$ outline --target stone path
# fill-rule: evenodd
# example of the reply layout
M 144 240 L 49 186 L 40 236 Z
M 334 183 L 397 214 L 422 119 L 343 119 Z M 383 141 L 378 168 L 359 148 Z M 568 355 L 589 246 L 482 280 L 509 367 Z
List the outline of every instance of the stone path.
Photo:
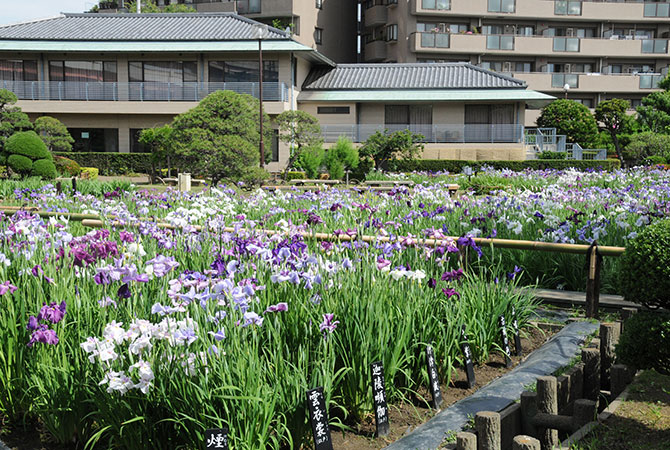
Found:
M 567 325 L 547 342 L 511 371 L 480 389 L 473 395 L 461 400 L 442 411 L 412 432 L 387 447 L 388 450 L 430 450 L 438 448 L 449 431 L 459 432 L 468 421 L 468 414 L 473 416 L 480 411 L 500 411 L 518 399 L 526 386 L 532 384 L 537 377 L 550 374 L 570 361 L 576 354 L 586 337 L 598 329 L 599 324 L 588 322 L 574 322 Z

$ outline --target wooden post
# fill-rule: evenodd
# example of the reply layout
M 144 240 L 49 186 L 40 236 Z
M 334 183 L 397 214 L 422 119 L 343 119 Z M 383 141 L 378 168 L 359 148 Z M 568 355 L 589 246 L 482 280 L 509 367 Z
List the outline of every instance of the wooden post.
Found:
M 500 414 L 496 412 L 486 411 L 478 412 L 475 417 L 475 427 L 477 434 L 478 450 L 501 450 L 501 421 Z
M 632 308 L 626 307 L 628 308 L 623 308 L 620 310 L 621 326 L 621 333 L 623 333 L 624 329 L 624 325 L 627 319 L 631 318 L 634 314 L 638 312 L 638 308 Z
M 519 435 L 513 438 L 512 450 L 541 450 L 541 446 L 540 441 L 530 436 L 524 435 Z
M 597 411 L 596 406 L 596 402 L 591 400 L 584 399 L 580 399 L 575 401 L 574 405 L 573 418 L 573 431 L 576 431 L 583 426 L 590 422 L 595 420 Z
M 602 264 L 602 257 L 598 252 L 597 241 L 594 241 L 589 248 L 587 254 L 587 262 L 588 272 L 586 288 L 586 318 L 598 318 L 599 293 L 600 287 L 600 272 Z
M 538 412 L 547 414 L 558 415 L 557 386 L 557 381 L 556 377 L 550 376 L 543 376 L 537 378 L 537 408 Z M 557 429 L 540 428 L 538 431 L 538 437 L 541 443 L 543 449 L 551 449 L 559 444 Z
M 57 193 L 59 196 L 62 192 L 62 184 L 60 180 L 58 182 L 57 180 L 56 187 Z
M 574 402 L 574 401 L 583 397 L 584 387 L 584 364 L 579 362 L 570 372 L 570 402 Z
M 477 437 L 475 434 L 468 432 L 459 432 L 456 436 L 456 450 L 477 450 Z
M 76 177 L 72 177 L 72 194 L 74 195 L 76 192 L 77 188 L 77 184 Z
M 521 410 L 522 432 L 527 435 L 533 436 L 537 436 L 537 430 L 532 422 L 532 418 L 537 414 L 537 393 L 529 391 L 524 391 L 521 395 L 520 400 Z
M 620 332 L 619 323 L 602 323 L 600 326 L 600 352 L 601 380 L 600 378 L 601 389 L 610 390 L 610 370 L 614 364 L 615 356 L 615 347 L 619 340 Z
M 610 375 L 611 377 L 610 388 L 612 400 L 618 397 L 624 390 L 628 383 L 629 375 L 629 371 L 628 367 L 622 364 L 617 364 L 612 366 Z
M 584 365 L 583 388 L 583 397 L 590 400 L 597 401 L 600 393 L 600 353 L 598 349 L 592 348 L 582 349 L 582 361 Z

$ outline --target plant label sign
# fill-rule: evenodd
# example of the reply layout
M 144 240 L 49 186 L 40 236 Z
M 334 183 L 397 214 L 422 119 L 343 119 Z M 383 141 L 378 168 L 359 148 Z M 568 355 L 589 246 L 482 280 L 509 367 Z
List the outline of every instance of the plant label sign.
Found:
M 205 437 L 206 449 L 223 449 L 228 450 L 229 447 L 228 442 L 228 436 L 229 430 L 225 427 L 218 429 L 207 429 L 205 432 Z
M 515 309 L 512 306 L 512 310 L 513 324 L 512 322 L 514 333 L 514 340 L 515 346 L 516 356 L 522 356 L 523 352 L 521 341 Z
M 442 402 L 442 398 L 437 369 L 435 361 L 434 352 L 432 346 L 426 346 L 427 366 L 430 384 L 430 388 L 432 395 L 432 407 L 438 410 Z
M 474 368 L 472 358 L 472 353 L 468 341 L 467 337 L 466 328 L 464 324 L 461 328 L 461 346 L 464 357 L 465 366 L 468 384 L 468 388 L 473 388 L 476 382 Z
M 316 450 L 333 450 L 331 435 L 329 426 L 325 399 L 322 386 L 317 388 L 307 391 L 307 399 L 315 447 Z
M 504 316 L 500 315 L 499 318 L 499 322 L 500 330 L 502 341 L 502 348 L 505 354 L 506 366 L 508 368 L 512 366 L 511 355 L 507 333 L 506 326 L 506 322 Z
M 372 390 L 375 412 L 377 436 L 379 437 L 388 435 L 390 429 L 390 425 L 388 415 L 383 368 L 383 362 L 379 361 L 371 364 L 372 374 Z

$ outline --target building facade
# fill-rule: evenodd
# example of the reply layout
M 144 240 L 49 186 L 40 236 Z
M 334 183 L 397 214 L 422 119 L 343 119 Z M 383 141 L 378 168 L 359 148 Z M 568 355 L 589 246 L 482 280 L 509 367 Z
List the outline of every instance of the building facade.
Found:
M 463 61 L 526 81 L 530 88 L 558 97 L 564 97 L 579 101 L 593 109 L 600 101 L 616 97 L 629 100 L 632 107 L 638 106 L 642 97 L 653 91 L 658 81 L 667 74 L 670 61 L 668 42 L 670 35 L 670 3 L 663 2 L 583 1 L 555 0 L 364 0 L 363 5 L 362 35 L 364 60 L 371 62 L 430 62 Z M 539 111 L 528 111 L 525 124 L 532 127 Z
M 302 109 L 319 118 L 327 145 L 343 134 L 359 144 L 377 130 L 410 129 L 425 136 L 427 158 L 460 159 L 523 159 L 523 127 L 526 107 L 547 104 L 553 97 L 527 89 L 526 82 L 464 63 L 436 64 L 336 64 L 313 49 L 296 41 L 289 34 L 235 14 L 68 14 L 54 18 L 0 27 L 0 88 L 12 90 L 19 98 L 18 106 L 33 119 L 46 114 L 64 122 L 75 140 L 74 151 L 143 152 L 138 140 L 140 130 L 170 123 L 174 116 L 195 107 L 206 95 L 219 90 L 230 90 L 259 97 L 259 59 L 257 31 L 263 29 L 263 108 L 272 118 L 284 111 Z M 272 143 L 266 146 L 270 160 L 267 170 L 280 172 L 285 166 L 291 149 L 279 143 L 277 131 Z

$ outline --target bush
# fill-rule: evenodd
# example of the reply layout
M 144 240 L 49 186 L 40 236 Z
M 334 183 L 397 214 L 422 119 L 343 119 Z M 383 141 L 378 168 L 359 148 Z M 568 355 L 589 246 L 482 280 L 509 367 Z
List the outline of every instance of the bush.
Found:
M 627 300 L 650 307 L 670 308 L 670 219 L 665 219 L 648 226 L 642 230 L 636 238 L 628 241 L 620 266 L 620 276 L 621 290 Z
M 57 174 L 56 168 L 52 160 L 48 159 L 39 159 L 33 163 L 31 174 L 33 176 L 40 177 L 45 180 L 50 180 L 56 178 Z
M 286 180 L 288 181 L 296 179 L 306 179 L 308 175 L 304 172 L 300 171 L 291 171 L 286 174 Z
M 643 311 L 634 315 L 625 322 L 623 332 L 616 347 L 617 360 L 638 370 L 643 369 L 654 369 L 660 373 L 670 375 L 670 314 L 647 312 Z
M 611 171 L 620 168 L 620 161 L 616 159 L 608 159 L 606 160 L 531 160 L 509 161 L 496 161 L 438 160 L 392 161 L 389 170 L 397 172 L 428 171 L 434 172 L 445 171 L 456 173 L 461 172 L 464 167 L 469 167 L 475 170 L 479 170 L 486 165 L 495 169 L 509 169 L 515 171 L 521 171 L 527 169 L 558 169 L 575 168 L 580 170 L 593 169 L 601 169 Z
M 23 175 L 27 175 L 31 172 L 33 164 L 32 160 L 26 156 L 15 154 L 11 154 L 7 159 L 7 163 L 11 170 L 19 174 Z
M 354 179 L 360 181 L 364 181 L 369 173 L 373 170 L 374 166 L 374 162 L 372 158 L 366 157 L 360 157 L 358 165 L 355 169 L 353 169 L 350 175 L 350 179 Z
M 131 172 L 136 173 L 150 173 L 152 153 L 116 153 L 94 152 L 55 152 L 54 155 L 61 156 L 71 159 L 83 166 L 95 167 L 99 169 L 100 175 L 105 175 L 109 176 L 120 175 Z
M 544 151 L 543 152 L 538 153 L 537 158 L 541 160 L 563 160 L 567 159 L 567 152 Z
M 97 179 L 99 174 L 99 170 L 98 168 L 88 167 L 82 167 L 81 174 L 81 178 L 91 180 L 95 180 Z
M 670 136 L 662 134 L 658 134 L 651 132 L 644 132 L 632 136 L 630 142 L 625 148 L 623 152 L 623 156 L 627 163 L 636 164 L 648 161 L 660 161 L 660 163 L 665 163 L 670 162 Z M 652 162 L 656 164 L 659 162 Z
M 299 167 L 306 173 L 306 177 L 312 179 L 316 177 L 322 165 L 324 157 L 324 150 L 319 146 L 313 146 L 302 149 L 299 155 L 296 159 L 294 165 Z
M 352 142 L 345 137 L 340 137 L 335 146 L 331 147 L 326 153 L 324 161 L 331 179 L 342 179 L 345 173 L 345 169 L 353 169 L 357 167 L 359 162 L 359 151 L 353 146 Z
M 586 148 L 590 148 L 598 138 L 599 130 L 595 119 L 588 108 L 582 104 L 572 100 L 560 99 L 554 101 L 541 110 L 542 111 L 536 122 L 539 127 L 555 128 L 558 135 L 566 135 L 568 142 L 577 143 Z
M 75 161 L 71 159 L 61 156 L 54 156 L 54 164 L 57 170 L 61 174 L 71 176 L 78 176 L 81 172 L 81 166 Z
M 23 132 L 17 132 L 8 138 L 5 144 L 5 151 L 9 154 L 18 154 L 30 158 L 31 160 L 48 159 L 52 158 L 51 154 L 44 143 L 34 131 L 27 131 Z

